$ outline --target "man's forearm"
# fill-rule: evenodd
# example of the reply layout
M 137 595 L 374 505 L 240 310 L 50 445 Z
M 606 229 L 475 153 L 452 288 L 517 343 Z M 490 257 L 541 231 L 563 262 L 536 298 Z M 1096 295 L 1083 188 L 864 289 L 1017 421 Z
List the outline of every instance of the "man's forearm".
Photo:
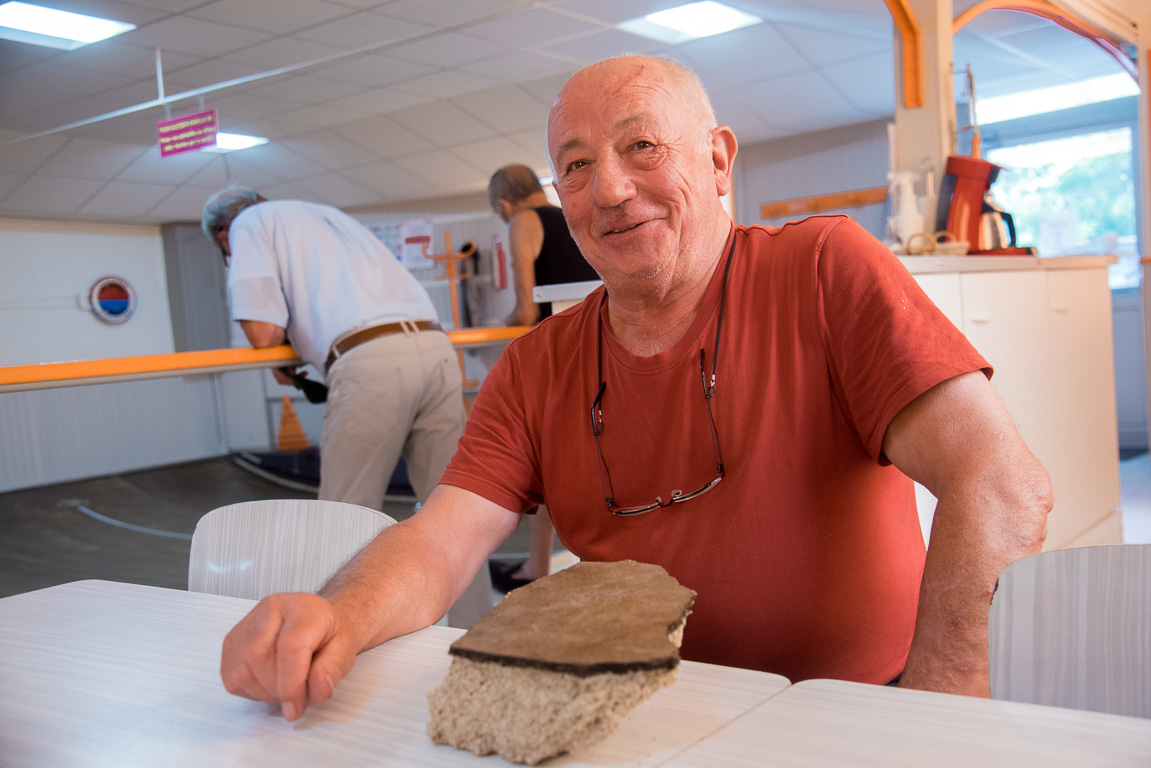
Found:
M 365 650 L 393 638 L 425 627 L 439 620 L 465 591 L 479 568 L 485 564 L 487 556 L 515 529 L 520 517 L 460 488 L 438 485 L 417 515 L 384 530 L 333 577 L 319 593 L 333 604 L 357 639 L 357 651 Z
M 921 586 L 915 634 L 901 682 L 902 686 L 989 697 L 987 627 L 990 603 L 999 574 L 1012 562 L 1040 550 L 1046 533 L 1046 516 L 1050 506 L 1048 476 L 1037 462 L 1022 475 L 1023 481 L 1008 495 L 971 492 L 940 499 L 931 533 L 931 542 Z

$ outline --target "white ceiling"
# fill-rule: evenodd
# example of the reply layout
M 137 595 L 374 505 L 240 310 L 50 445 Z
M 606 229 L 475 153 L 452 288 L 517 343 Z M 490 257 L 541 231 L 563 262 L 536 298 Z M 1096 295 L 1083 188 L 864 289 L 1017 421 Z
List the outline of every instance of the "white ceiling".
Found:
M 46 4 L 134 23 L 135 31 L 69 52 L 0 40 L 0 216 L 154 221 L 197 220 L 205 197 L 232 180 L 256 187 L 271 198 L 298 197 L 347 208 L 458 194 L 483 189 L 493 169 L 514 161 L 547 171 L 541 135 L 550 101 L 570 73 L 586 63 L 623 52 L 663 53 L 680 59 L 702 74 L 721 122 L 732 126 L 742 144 L 890 116 L 894 111 L 891 19 L 882 0 L 726 0 L 767 20 L 763 24 L 671 47 L 614 29 L 614 23 L 678 4 L 680 0 L 43 0 Z M 1120 71 L 1118 64 L 1097 47 L 1047 21 L 1016 12 L 996 11 L 977 18 L 955 40 L 956 68 L 972 63 L 978 96 L 984 97 Z M 202 104 L 217 110 L 223 131 L 267 136 L 273 143 L 227 155 L 193 152 L 160 159 L 155 125 L 166 113 L 158 106 L 36 138 L 16 140 L 157 99 L 156 48 L 161 50 L 164 92 L 170 96 L 287 67 L 290 72 L 206 93 Z M 200 96 L 172 103 L 172 117 L 200 110 Z M 1132 17 L 1143 0 L 1110 0 L 1110 5 Z

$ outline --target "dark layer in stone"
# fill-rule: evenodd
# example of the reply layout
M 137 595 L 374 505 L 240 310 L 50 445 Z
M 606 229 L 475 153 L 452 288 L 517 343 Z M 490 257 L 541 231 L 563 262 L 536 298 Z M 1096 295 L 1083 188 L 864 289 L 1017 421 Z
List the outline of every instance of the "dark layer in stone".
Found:
M 583 676 L 607 672 L 617 673 L 645 669 L 673 669 L 679 662 L 679 652 L 668 636 L 684 623 L 696 594 L 681 585 L 660 566 L 629 561 L 611 563 L 583 562 L 514 590 L 451 646 L 450 654 L 477 661 L 495 662 L 508 666 L 533 667 Z

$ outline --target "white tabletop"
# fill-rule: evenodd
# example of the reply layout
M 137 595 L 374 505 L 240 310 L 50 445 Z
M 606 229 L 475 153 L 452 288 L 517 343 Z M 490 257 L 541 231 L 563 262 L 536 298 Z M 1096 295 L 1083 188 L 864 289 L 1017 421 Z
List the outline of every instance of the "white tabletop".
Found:
M 445 676 L 449 662 L 447 647 L 461 631 L 433 626 L 363 653 L 331 702 L 312 705 L 296 724 L 284 721 L 275 707 L 227 695 L 217 674 L 223 636 L 251 607 L 254 601 L 111 582 L 84 581 L 0 599 L 0 764 L 7 768 L 238 766 L 499 766 L 507 763 L 432 744 L 425 734 L 428 717 L 426 696 Z M 547 765 L 658 765 L 683 752 L 787 687 L 780 676 L 684 661 L 674 684 L 635 709 L 620 730 L 597 745 Z
M 815 680 L 797 683 L 666 764 L 670 768 L 738 768 L 742 766 L 868 766 L 928 768 L 1006 766 L 1041 766 L 1045 768 L 1099 766 L 1151 766 L 1151 720 L 1070 709 L 983 699 L 830 680 Z

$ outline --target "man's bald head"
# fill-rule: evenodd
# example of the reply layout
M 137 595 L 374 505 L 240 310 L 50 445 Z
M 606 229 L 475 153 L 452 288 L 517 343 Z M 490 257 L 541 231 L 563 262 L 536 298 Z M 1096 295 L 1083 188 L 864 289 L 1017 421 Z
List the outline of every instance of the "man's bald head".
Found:
M 627 83 L 642 82 L 663 85 L 676 95 L 676 101 L 697 127 L 700 140 L 706 142 L 717 123 L 713 107 L 702 83 L 694 71 L 677 60 L 662 56 L 622 55 L 599 61 L 576 72 L 561 89 L 553 103 L 545 130 L 545 148 L 554 173 L 555 148 L 550 146 L 549 137 L 553 130 L 553 122 L 571 95 L 589 89 L 593 92 L 607 92 Z

